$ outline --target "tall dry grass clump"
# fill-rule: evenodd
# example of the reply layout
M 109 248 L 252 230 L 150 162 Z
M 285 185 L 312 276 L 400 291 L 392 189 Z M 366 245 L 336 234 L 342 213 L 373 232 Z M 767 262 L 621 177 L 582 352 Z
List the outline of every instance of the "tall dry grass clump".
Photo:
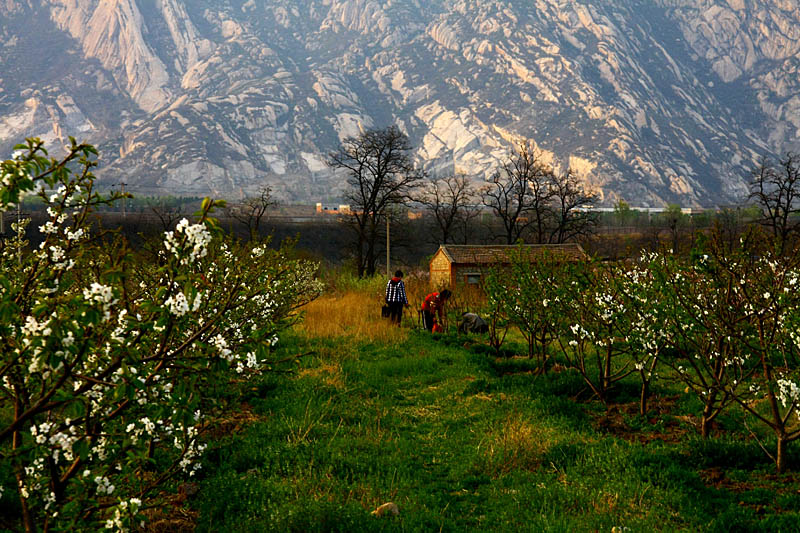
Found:
M 447 305 L 448 313 L 456 317 L 460 317 L 464 313 L 469 312 L 481 314 L 487 304 L 487 297 L 482 287 L 477 285 L 458 285 L 455 289 L 451 289 L 453 293 L 450 300 Z
M 492 475 L 498 475 L 517 470 L 535 470 L 540 464 L 542 458 L 557 441 L 558 435 L 555 430 L 532 424 L 529 420 L 518 413 L 511 413 L 503 422 L 488 430 L 486 438 L 482 444 L 485 467 L 488 473 Z
M 409 325 L 409 317 L 404 317 L 404 327 L 398 328 L 390 323 L 389 320 L 381 317 L 381 308 L 383 300 L 376 298 L 374 294 L 360 291 L 348 291 L 348 292 L 322 296 L 305 307 L 305 317 L 300 327 L 308 336 L 318 338 L 349 337 L 359 341 L 397 342 L 406 339 Z
M 421 280 L 419 276 L 412 275 L 404 277 L 410 305 L 404 312 L 402 328 L 398 328 L 381 316 L 381 308 L 384 304 L 387 279 L 381 276 L 364 279 L 359 279 L 348 271 L 329 270 L 323 278 L 326 288 L 322 296 L 304 307 L 304 319 L 299 328 L 310 337 L 323 338 L 347 337 L 357 341 L 367 341 L 393 343 L 405 340 L 409 330 L 417 326 L 417 309 L 427 287 L 427 279 Z

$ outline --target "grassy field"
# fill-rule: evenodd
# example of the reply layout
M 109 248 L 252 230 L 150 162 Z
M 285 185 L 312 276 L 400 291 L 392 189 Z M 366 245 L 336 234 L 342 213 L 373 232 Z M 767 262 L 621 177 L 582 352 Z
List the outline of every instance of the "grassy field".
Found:
M 287 355 L 307 352 L 295 374 L 268 376 L 244 390 L 228 426 L 213 433 L 196 493 L 187 503 L 198 531 L 602 531 L 800 531 L 800 479 L 794 474 L 773 475 L 774 466 L 742 428 L 741 420 L 721 417 L 712 438 L 703 442 L 692 423 L 699 407 L 675 385 L 657 384 L 651 411 L 646 418 L 636 414 L 637 384 L 622 384 L 610 410 L 590 400 L 579 375 L 561 367 L 543 377 L 532 374 L 530 361 L 521 357 L 496 358 L 482 338 L 451 335 L 431 336 L 413 329 L 417 312 L 410 313 L 404 328 L 397 330 L 376 316 L 383 284 L 339 288 L 308 307 L 306 323 L 284 338 L 279 348 Z M 386 502 L 395 502 L 400 514 L 377 517 L 370 512 Z M 800 457 L 791 446 L 790 471 L 800 472 Z

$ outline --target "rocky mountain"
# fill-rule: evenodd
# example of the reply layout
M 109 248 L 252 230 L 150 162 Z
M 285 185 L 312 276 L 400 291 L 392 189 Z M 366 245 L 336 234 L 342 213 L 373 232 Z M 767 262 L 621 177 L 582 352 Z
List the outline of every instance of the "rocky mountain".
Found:
M 344 180 L 329 171 L 324 158 L 346 137 L 366 128 L 398 124 L 411 138 L 419 162 L 433 175 L 463 171 L 481 180 L 492 174 L 518 138 L 531 138 L 554 165 L 573 169 L 610 204 L 620 197 L 635 205 L 713 205 L 733 201 L 745 192 L 748 173 L 759 157 L 800 149 L 800 4 L 789 0 L 0 0 L 0 154 L 26 136 L 37 135 L 59 145 L 69 135 L 98 144 L 103 159 L 97 174 L 107 186 L 125 182 L 133 192 L 241 197 L 269 184 L 285 201 L 336 201 Z

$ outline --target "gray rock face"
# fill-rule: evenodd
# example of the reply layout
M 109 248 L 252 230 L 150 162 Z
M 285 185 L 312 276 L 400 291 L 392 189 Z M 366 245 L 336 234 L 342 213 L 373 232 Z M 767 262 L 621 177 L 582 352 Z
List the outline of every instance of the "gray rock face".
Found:
M 800 8 L 795 0 L 632 0 L 628 2 L 537 0 L 35 0 L 0 0 L 0 150 L 7 151 L 24 136 L 38 135 L 57 145 L 70 135 L 99 144 L 103 160 L 97 173 L 108 185 L 125 181 L 132 192 L 239 197 L 268 184 L 286 201 L 336 201 L 345 181 L 328 170 L 324 158 L 345 138 L 367 128 L 399 124 L 416 147 L 417 161 L 432 174 L 462 171 L 484 181 L 520 138 L 531 138 L 552 165 L 572 168 L 610 204 L 620 197 L 634 204 L 712 205 L 733 201 L 745 191 L 748 173 L 759 156 L 800 149 Z

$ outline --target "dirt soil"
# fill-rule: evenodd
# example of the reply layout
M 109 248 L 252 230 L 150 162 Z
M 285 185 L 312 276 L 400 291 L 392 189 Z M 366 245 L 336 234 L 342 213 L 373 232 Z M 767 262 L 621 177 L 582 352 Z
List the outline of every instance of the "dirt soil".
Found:
M 595 427 L 599 430 L 609 433 L 630 442 L 640 442 L 644 444 L 655 441 L 674 443 L 680 442 L 690 430 L 686 425 L 695 425 L 694 420 L 690 417 L 675 417 L 671 415 L 674 411 L 679 395 L 664 397 L 651 397 L 648 403 L 648 422 L 654 426 L 652 432 L 644 429 L 630 427 L 628 420 L 639 415 L 639 406 L 638 402 L 610 405 L 605 413 L 595 418 Z

